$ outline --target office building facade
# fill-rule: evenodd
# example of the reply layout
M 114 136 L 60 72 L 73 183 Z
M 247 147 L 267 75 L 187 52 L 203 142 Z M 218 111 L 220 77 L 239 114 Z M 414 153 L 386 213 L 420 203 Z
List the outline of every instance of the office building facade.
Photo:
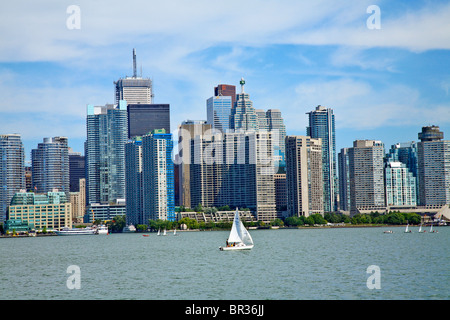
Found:
M 236 131 L 238 130 L 249 131 L 259 131 L 259 121 L 258 116 L 251 100 L 250 99 L 249 94 L 244 92 L 245 79 L 244 81 L 243 77 L 240 82 L 241 86 L 241 93 L 236 95 L 236 101 L 232 109 L 231 113 L 230 124 L 230 128 Z
M 0 224 L 6 220 L 6 211 L 14 194 L 18 192 L 26 187 L 25 174 L 25 153 L 20 134 L 2 134 L 0 137 Z
M 230 129 L 230 123 L 232 106 L 233 106 L 232 102 L 232 98 L 229 96 L 216 96 L 210 97 L 207 101 L 207 123 L 209 124 L 214 128 L 223 132 L 225 132 Z
M 340 212 L 350 212 L 350 182 L 349 161 L 349 157 L 348 152 L 349 148 L 342 148 L 338 156 L 339 178 L 339 208 Z
M 125 160 L 126 182 L 126 221 L 128 225 L 146 224 L 149 222 L 143 220 L 142 209 L 142 204 L 143 200 L 142 195 L 143 186 L 142 181 L 142 163 L 143 159 L 142 154 L 142 137 L 135 137 L 126 143 L 125 148 Z
M 133 104 L 127 101 L 128 123 L 128 134 L 130 139 L 137 136 L 143 136 L 156 129 L 164 129 L 168 132 L 170 132 L 170 104 Z
M 385 166 L 386 202 L 386 207 L 414 207 L 417 205 L 416 186 L 416 178 L 403 162 L 388 161 Z
M 289 216 L 303 216 L 307 217 L 313 214 L 324 214 L 323 195 L 322 153 L 321 139 L 315 139 L 305 136 L 286 136 L 286 174 L 287 196 L 287 210 Z

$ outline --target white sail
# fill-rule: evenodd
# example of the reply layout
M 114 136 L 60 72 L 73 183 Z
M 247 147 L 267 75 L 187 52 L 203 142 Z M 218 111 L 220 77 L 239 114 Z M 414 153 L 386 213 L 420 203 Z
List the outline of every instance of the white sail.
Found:
M 241 220 L 240 222 L 241 231 L 241 235 L 242 241 L 246 244 L 253 244 L 253 242 L 252 238 L 250 234 L 244 226 Z
M 240 243 L 242 242 L 241 233 L 241 227 L 238 210 L 237 209 L 234 218 L 233 223 L 228 240 L 229 243 Z
M 422 225 L 420 225 L 419 232 L 422 232 Z

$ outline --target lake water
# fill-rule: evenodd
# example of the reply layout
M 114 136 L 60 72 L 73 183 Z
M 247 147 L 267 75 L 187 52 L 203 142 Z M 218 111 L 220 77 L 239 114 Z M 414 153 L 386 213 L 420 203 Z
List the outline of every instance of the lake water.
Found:
M 72 299 L 201 300 L 243 300 L 363 299 L 450 299 L 449 249 L 450 241 L 450 227 L 435 228 L 439 233 L 418 233 L 418 228 L 412 228 L 413 233 L 405 234 L 399 226 L 392 235 L 382 233 L 386 228 L 292 229 L 266 230 L 250 230 L 256 246 L 251 251 L 219 251 L 219 246 L 223 245 L 228 235 L 229 231 L 179 232 L 177 236 L 159 236 L 152 234 L 148 237 L 136 233 L 87 236 L 19 238 L 0 239 L 0 299 Z M 72 265 L 79 266 L 80 289 L 69 289 L 66 283 L 72 273 L 67 273 L 67 268 Z M 367 268 L 372 265 L 379 266 L 379 289 L 369 289 L 367 283 L 372 274 L 367 272 Z

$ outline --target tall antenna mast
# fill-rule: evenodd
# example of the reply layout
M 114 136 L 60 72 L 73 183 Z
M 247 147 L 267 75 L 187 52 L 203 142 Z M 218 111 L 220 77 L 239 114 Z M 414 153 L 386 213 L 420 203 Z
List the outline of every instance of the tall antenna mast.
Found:
M 136 68 L 136 52 L 134 48 L 133 49 L 133 77 L 135 78 L 137 77 Z

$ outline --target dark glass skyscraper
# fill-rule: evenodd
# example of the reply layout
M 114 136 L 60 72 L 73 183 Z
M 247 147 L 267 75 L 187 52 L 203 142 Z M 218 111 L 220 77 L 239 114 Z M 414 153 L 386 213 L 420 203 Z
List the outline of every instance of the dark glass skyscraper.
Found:
M 154 130 L 160 129 L 164 129 L 168 132 L 170 132 L 170 104 L 128 104 L 127 108 L 128 110 L 128 129 L 129 139 L 138 136 L 143 136 Z

